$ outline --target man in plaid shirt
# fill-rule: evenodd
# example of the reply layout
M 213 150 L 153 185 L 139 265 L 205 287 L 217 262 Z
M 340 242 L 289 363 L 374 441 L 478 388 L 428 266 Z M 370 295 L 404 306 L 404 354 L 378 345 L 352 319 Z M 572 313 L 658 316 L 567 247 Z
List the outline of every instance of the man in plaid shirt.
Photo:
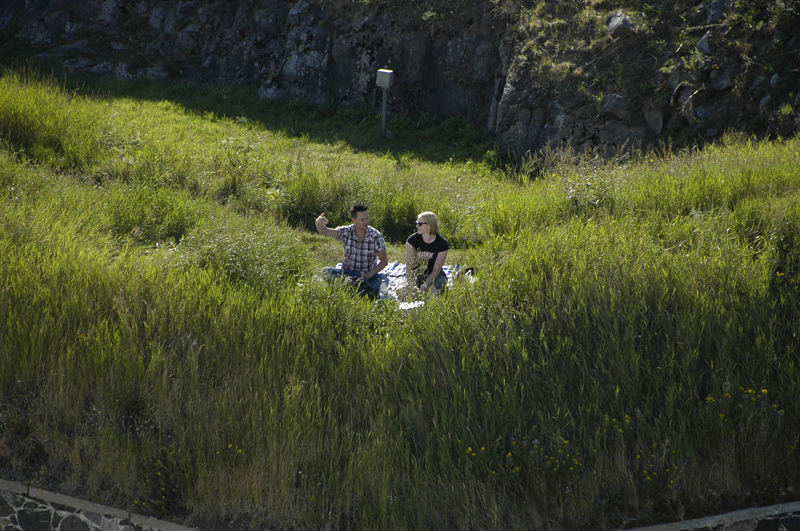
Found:
M 350 210 L 352 225 L 342 226 L 332 229 L 327 227 L 328 220 L 323 213 L 316 220 L 315 225 L 320 234 L 342 241 L 344 249 L 344 260 L 341 268 L 325 267 L 322 272 L 330 279 L 340 278 L 344 275 L 358 281 L 366 282 L 375 297 L 379 294 L 381 283 L 389 281 L 381 272 L 386 266 L 388 262 L 385 242 L 381 233 L 369 225 L 369 217 L 366 206 L 362 204 L 356 204 Z

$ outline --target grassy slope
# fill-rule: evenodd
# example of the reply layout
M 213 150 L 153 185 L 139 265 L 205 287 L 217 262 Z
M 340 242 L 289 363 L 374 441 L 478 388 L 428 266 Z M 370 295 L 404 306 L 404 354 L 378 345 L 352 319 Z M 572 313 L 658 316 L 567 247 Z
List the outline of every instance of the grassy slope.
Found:
M 303 527 L 456 528 L 600 527 L 689 517 L 728 508 L 797 498 L 800 387 L 797 360 L 800 192 L 798 141 L 753 144 L 739 137 L 705 151 L 645 156 L 621 165 L 549 157 L 536 181 L 495 169 L 485 141 L 457 144 L 468 126 L 458 121 L 396 122 L 394 142 L 376 138 L 380 120 L 369 113 L 255 103 L 242 112 L 215 113 L 188 84 L 121 85 L 128 95 L 83 97 L 26 74 L 6 72 L 0 80 L 0 190 L 2 194 L 0 253 L 0 460 L 3 475 L 155 514 L 235 515 L 254 525 Z M 369 203 L 374 225 L 390 237 L 389 259 L 401 259 L 402 240 L 419 210 L 435 210 L 455 248 L 451 261 L 476 265 L 480 279 L 411 314 L 364 301 L 314 280 L 313 272 L 339 258 L 338 244 L 315 235 L 310 222 L 321 211 L 343 224 L 347 205 L 357 199 Z M 363 144 L 324 136 L 330 129 L 346 131 Z

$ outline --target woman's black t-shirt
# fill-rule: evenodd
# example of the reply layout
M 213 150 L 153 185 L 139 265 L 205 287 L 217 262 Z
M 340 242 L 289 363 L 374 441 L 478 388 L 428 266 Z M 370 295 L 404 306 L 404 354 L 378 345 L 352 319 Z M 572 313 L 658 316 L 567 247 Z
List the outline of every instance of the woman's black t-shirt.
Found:
M 420 233 L 414 233 L 407 239 L 407 243 L 411 245 L 415 251 L 415 259 L 427 260 L 427 266 L 425 272 L 426 276 L 431 274 L 438 254 L 445 251 L 449 250 L 449 243 L 442 235 L 437 234 L 433 242 L 427 244 Z

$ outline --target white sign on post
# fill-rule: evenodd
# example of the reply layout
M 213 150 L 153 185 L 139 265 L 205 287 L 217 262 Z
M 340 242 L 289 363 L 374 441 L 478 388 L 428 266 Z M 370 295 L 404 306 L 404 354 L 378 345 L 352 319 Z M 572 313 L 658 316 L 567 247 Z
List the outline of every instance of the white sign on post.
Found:
M 377 86 L 382 88 L 383 93 L 382 104 L 382 133 L 385 137 L 386 131 L 386 115 L 387 93 L 389 88 L 392 84 L 393 80 L 393 70 L 379 69 L 377 73 L 376 82 Z
M 377 76 L 376 83 L 377 81 L 377 86 L 385 89 L 391 87 L 393 80 L 393 70 L 378 69 Z

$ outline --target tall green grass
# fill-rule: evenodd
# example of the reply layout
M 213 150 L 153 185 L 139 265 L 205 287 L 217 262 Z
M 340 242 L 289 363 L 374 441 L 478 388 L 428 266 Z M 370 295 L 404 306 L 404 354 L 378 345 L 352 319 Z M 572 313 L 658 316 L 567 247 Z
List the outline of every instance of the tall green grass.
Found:
M 40 78 L 35 72 L 27 71 L 20 72 L 8 71 L 0 79 L 0 141 L 6 143 L 8 148 L 28 158 L 54 166 L 72 170 L 81 170 L 94 161 L 102 132 L 100 121 L 102 110 L 100 106 L 90 104 L 85 98 L 77 97 L 63 90 L 63 86 L 50 78 Z
M 537 180 L 519 179 L 479 162 L 429 163 L 407 151 L 374 155 L 341 143 L 324 144 L 247 121 L 191 112 L 175 103 L 65 95 L 56 85 L 7 73 L 1 79 L 16 95 L 0 101 L 0 118 L 34 100 L 47 104 L 27 129 L 1 123 L 8 139 L 0 156 L 0 464 L 6 475 L 143 512 L 183 519 L 191 515 L 235 518 L 254 526 L 373 529 L 603 527 L 671 520 L 793 498 L 800 483 L 797 441 L 799 427 L 797 236 L 800 211 L 797 140 L 755 144 L 736 137 L 704 151 L 642 156 L 621 165 L 549 161 Z M 417 213 L 434 209 L 453 245 L 450 260 L 476 266 L 477 276 L 413 312 L 371 302 L 317 279 L 318 268 L 340 258 L 340 243 L 317 236 L 310 223 L 324 210 L 335 224 L 347 222 L 346 207 L 355 200 L 369 203 L 373 225 L 388 235 L 390 260 L 400 260 Z M 56 144 L 24 132 L 43 127 L 44 114 L 68 116 L 83 107 L 95 121 L 69 129 L 93 155 L 67 172 L 61 158 L 26 156 Z

